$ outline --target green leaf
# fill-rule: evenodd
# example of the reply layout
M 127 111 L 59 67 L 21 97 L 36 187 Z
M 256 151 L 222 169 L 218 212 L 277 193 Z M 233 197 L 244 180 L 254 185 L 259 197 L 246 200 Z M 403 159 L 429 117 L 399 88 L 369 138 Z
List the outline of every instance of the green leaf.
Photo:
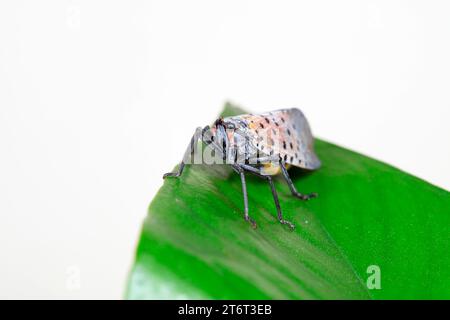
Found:
M 269 185 L 265 181 L 251 175 L 247 176 L 250 214 L 257 222 L 259 228 L 253 229 L 243 218 L 243 204 L 240 179 L 228 166 L 188 165 L 180 179 L 167 179 L 150 205 L 136 253 L 136 260 L 129 279 L 126 298 L 133 299 L 333 299 L 450 298 L 449 246 L 450 206 L 450 193 L 383 163 L 318 139 L 315 146 L 323 165 L 318 171 L 308 173 L 292 168 L 290 172 L 297 189 L 302 192 L 318 192 L 320 197 L 305 202 L 291 196 L 288 187 L 281 177 L 276 177 L 276 186 L 285 218 L 296 224 L 294 232 L 278 223 Z M 371 285 L 374 276 L 369 266 L 379 266 L 381 289 L 367 287 L 367 280 Z M 245 113 L 238 108 L 227 104 L 223 116 Z

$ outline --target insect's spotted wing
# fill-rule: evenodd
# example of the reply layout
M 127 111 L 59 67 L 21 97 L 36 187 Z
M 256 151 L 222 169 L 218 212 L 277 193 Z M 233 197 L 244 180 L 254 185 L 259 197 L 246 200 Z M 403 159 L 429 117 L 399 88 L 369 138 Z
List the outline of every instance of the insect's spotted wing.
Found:
M 257 148 L 259 157 L 262 158 L 269 156 L 276 158 L 281 157 L 288 164 L 307 169 L 315 169 L 320 167 L 320 162 L 313 149 L 313 139 L 310 127 L 304 115 L 300 110 L 294 108 L 292 109 L 284 109 L 257 115 L 252 114 L 239 116 L 234 118 L 243 119 L 247 125 L 247 133 L 250 138 L 250 142 Z

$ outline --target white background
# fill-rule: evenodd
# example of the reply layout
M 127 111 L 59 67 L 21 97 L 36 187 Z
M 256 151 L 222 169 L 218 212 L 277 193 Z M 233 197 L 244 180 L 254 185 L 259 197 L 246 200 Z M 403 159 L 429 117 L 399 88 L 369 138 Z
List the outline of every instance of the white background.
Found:
M 178 163 L 195 127 L 211 123 L 228 98 L 254 112 L 284 107 L 299 107 L 305 112 L 317 136 L 387 162 L 444 188 L 450 189 L 450 1 L 444 1 L 143 1 L 5 1 L 0 3 L 0 298 L 121 298 L 141 225 L 150 201 L 162 183 L 161 175 Z

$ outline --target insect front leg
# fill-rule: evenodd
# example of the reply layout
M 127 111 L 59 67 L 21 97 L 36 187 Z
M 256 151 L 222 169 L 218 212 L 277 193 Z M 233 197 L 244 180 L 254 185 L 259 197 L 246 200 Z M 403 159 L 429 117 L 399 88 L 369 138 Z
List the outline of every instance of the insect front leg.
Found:
M 256 228 L 256 222 L 249 216 L 248 211 L 249 211 L 248 206 L 248 199 L 246 183 L 245 176 L 245 172 L 242 168 L 237 165 L 232 165 L 232 167 L 240 176 L 241 180 L 243 197 L 244 201 L 244 218 L 245 220 L 250 222 L 253 228 Z
M 209 127 L 205 127 L 202 131 L 200 128 L 197 128 L 193 136 L 182 160 L 177 171 L 165 173 L 163 176 L 163 180 L 164 179 L 168 177 L 177 177 L 181 176 L 182 173 L 186 164 L 187 158 L 193 155 L 196 151 L 199 138 L 201 138 L 204 132 L 209 129 Z
M 298 192 L 295 187 L 289 175 L 286 167 L 284 161 L 280 161 L 280 165 L 282 172 L 283 175 L 289 187 L 292 194 L 293 195 L 298 198 L 302 200 L 308 200 L 312 198 L 318 197 L 317 193 L 303 194 Z
M 252 173 L 261 178 L 266 179 L 269 183 L 274 201 L 276 208 L 277 212 L 277 216 L 280 223 L 288 225 L 291 229 L 295 229 L 295 225 L 289 221 L 285 220 L 283 217 L 278 197 L 273 181 L 272 177 L 268 175 L 264 175 L 260 174 L 259 170 L 249 165 L 243 164 L 239 166 L 245 171 Z

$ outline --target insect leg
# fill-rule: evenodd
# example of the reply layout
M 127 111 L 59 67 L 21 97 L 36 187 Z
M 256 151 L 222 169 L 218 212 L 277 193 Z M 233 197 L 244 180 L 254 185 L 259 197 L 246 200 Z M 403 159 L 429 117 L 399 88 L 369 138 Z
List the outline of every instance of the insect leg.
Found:
M 256 228 L 256 222 L 249 216 L 248 211 L 249 211 L 248 206 L 248 199 L 246 183 L 245 176 L 245 171 L 237 165 L 232 165 L 233 169 L 240 175 L 242 186 L 242 190 L 244 202 L 244 218 L 245 220 L 250 222 L 253 228 Z
M 182 160 L 177 171 L 175 172 L 170 172 L 166 173 L 163 175 L 163 179 L 167 178 L 168 177 L 177 177 L 181 176 L 185 166 L 187 157 L 192 156 L 195 152 L 197 148 L 197 144 L 198 140 L 203 134 L 206 131 L 207 127 L 206 127 L 202 130 L 199 129 L 201 128 L 197 128 L 193 136 Z
M 280 165 L 282 172 L 283 175 L 289 187 L 292 194 L 293 195 L 298 198 L 302 200 L 309 200 L 309 199 L 317 197 L 317 193 L 303 194 L 299 193 L 296 189 L 289 175 L 285 165 L 284 161 L 280 161 Z
M 290 228 L 294 229 L 295 225 L 288 221 L 284 219 L 283 218 L 281 209 L 278 197 L 273 181 L 272 177 L 268 175 L 262 175 L 259 171 L 259 170 L 249 165 L 244 164 L 239 166 L 244 170 L 249 172 L 255 174 L 255 175 L 267 180 L 269 183 L 274 201 L 277 211 L 277 216 L 280 223 L 289 225 Z

